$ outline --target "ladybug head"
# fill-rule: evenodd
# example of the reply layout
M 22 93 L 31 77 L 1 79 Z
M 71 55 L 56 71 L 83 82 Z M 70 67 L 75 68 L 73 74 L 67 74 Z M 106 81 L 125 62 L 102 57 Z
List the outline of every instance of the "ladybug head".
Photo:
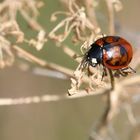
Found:
M 82 67 L 85 68 L 86 66 L 90 66 L 95 67 L 99 64 L 102 64 L 102 53 L 103 55 L 102 51 L 103 52 L 101 47 L 96 44 L 93 43 L 91 46 L 91 47 L 85 54 L 81 63 Z
M 102 47 L 101 47 L 98 45 L 94 43 L 91 45 L 91 47 L 85 55 L 86 55 L 86 60 L 89 64 L 90 65 L 93 67 L 96 67 L 97 65 L 102 63 L 102 59 L 103 53 Z

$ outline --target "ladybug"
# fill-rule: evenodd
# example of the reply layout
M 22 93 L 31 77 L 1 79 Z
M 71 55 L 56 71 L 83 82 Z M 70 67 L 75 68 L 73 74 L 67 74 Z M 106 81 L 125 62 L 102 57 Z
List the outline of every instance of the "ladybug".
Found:
M 106 68 L 113 71 L 116 71 L 115 75 L 116 74 L 120 74 L 123 76 L 125 76 L 129 74 L 127 73 L 136 72 L 129 66 L 128 66 L 131 61 L 133 56 L 133 52 L 131 44 L 127 41 L 121 37 L 117 36 L 107 36 L 97 39 L 93 44 L 92 43 L 90 49 L 86 52 L 81 63 L 82 68 L 85 68 L 86 66 L 90 67 L 89 66 L 95 67 L 98 65 L 102 65 L 104 70 L 104 75 L 108 75 L 106 73 Z M 132 70 L 130 71 L 132 72 L 124 71 L 128 69 Z

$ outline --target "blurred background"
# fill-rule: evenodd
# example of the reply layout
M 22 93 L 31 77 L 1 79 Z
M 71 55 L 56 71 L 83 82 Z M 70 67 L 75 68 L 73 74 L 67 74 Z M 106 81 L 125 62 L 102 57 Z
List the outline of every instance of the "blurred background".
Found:
M 44 102 L 29 104 L 14 105 L 4 106 L 0 106 L 0 140 L 68 140 L 84 140 L 88 138 L 93 128 L 99 120 L 105 108 L 106 104 L 102 99 L 102 95 L 97 95 L 95 96 L 89 96 L 82 98 L 68 100 L 64 100 L 48 102 Z M 12 67 L 7 67 L 0 70 L 0 98 L 18 98 L 32 96 L 53 95 L 65 95 L 70 87 L 70 80 L 64 76 L 59 78 L 48 75 L 39 74 L 34 71 L 37 66 L 30 64 L 31 68 L 30 70 L 26 71 L 21 70 L 15 63 Z M 115 22 L 116 34 L 120 35 L 127 39 L 132 44 L 134 48 L 140 46 L 140 25 L 139 10 L 140 0 L 129 1 L 131 0 L 121 0 L 123 5 L 123 9 L 119 12 L 115 14 Z M 114 138 L 112 139 L 127 140 L 139 140 L 132 136 L 140 132 L 139 122 L 139 118 L 140 112 L 139 107 L 140 103 L 137 101 L 131 105 L 136 117 L 138 125 L 134 127 L 130 124 L 126 114 L 122 109 L 120 111 L 113 121 L 114 129 L 112 133 Z M 45 60 L 53 62 L 69 68 L 74 69 L 76 68 L 77 64 L 65 54 L 64 54 L 60 48 L 54 47 L 54 43 L 50 41 L 39 53 L 34 49 L 26 49 Z M 56 24 L 49 22 L 51 13 L 55 11 L 63 11 L 64 9 L 63 5 L 61 4 L 59 0 L 51 1 L 53 0 L 44 0 L 45 5 L 40 9 L 40 15 L 38 20 L 44 28 L 49 31 Z M 96 15 L 99 21 L 103 33 L 105 33 L 109 30 L 107 28 L 108 20 L 105 13 L 106 11 L 106 6 L 104 2 L 100 0 L 100 5 L 96 9 Z M 28 37 L 37 35 L 31 30 L 26 23 L 19 14 L 18 17 L 18 21 L 21 25 L 23 31 L 24 30 Z M 66 43 L 75 49 L 69 41 Z M 23 61 L 17 58 L 17 62 Z M 139 93 L 140 91 L 136 91 Z

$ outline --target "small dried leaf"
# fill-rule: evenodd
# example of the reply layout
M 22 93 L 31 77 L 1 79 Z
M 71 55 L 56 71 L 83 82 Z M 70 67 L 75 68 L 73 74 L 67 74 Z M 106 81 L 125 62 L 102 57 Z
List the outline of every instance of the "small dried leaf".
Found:
M 72 88 L 68 90 L 68 94 L 71 95 L 77 94 L 78 92 L 78 90 L 74 88 Z
M 43 30 L 41 30 L 38 34 L 37 38 L 39 41 L 43 41 L 45 38 L 46 32 Z
M 43 47 L 45 42 L 41 41 L 43 42 L 37 42 L 36 46 L 35 46 L 38 51 L 40 51 Z
M 36 40 L 32 39 L 29 41 L 29 45 L 36 46 L 37 42 Z
M 72 85 L 76 85 L 77 81 L 73 78 L 71 78 L 71 81 Z

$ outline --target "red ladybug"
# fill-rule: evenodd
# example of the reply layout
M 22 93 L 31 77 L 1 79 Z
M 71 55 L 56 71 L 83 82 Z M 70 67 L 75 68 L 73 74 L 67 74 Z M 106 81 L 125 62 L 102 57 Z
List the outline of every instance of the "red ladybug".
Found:
M 97 40 L 92 44 L 90 49 L 86 52 L 82 61 L 81 66 L 83 66 L 84 69 L 86 66 L 90 66 L 95 67 L 98 65 L 102 64 L 104 68 L 104 70 L 107 68 L 111 70 L 117 70 L 115 71 L 123 76 L 126 76 L 131 71 L 127 72 L 123 70 L 129 69 L 134 72 L 135 72 L 132 68 L 128 66 L 131 61 L 131 60 L 133 56 L 133 52 L 132 47 L 130 43 L 124 39 L 118 36 L 108 36 L 100 38 Z

